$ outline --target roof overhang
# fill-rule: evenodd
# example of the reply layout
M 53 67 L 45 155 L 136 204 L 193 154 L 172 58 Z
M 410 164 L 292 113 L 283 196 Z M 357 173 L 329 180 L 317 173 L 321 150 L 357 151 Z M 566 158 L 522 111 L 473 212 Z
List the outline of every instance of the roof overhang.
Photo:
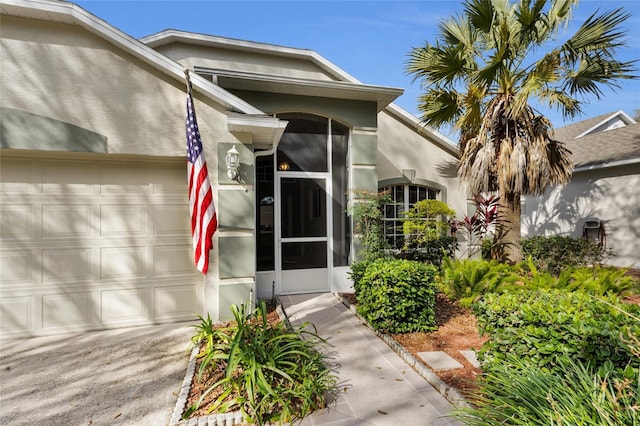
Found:
M 360 101 L 372 102 L 376 103 L 378 113 L 403 93 L 403 89 L 388 87 L 340 81 L 315 80 L 264 74 L 195 67 L 194 71 L 201 75 L 210 75 L 217 84 L 224 89 L 252 91 L 305 96 L 331 98 Z
M 252 142 L 255 149 L 270 149 L 278 143 L 283 134 L 288 123 L 287 121 L 268 116 L 253 116 L 233 113 L 229 113 L 227 117 L 227 124 L 230 132 L 248 133 L 252 134 Z
M 575 173 L 584 172 L 602 169 L 613 167 L 624 166 L 636 164 L 640 164 L 640 157 L 635 157 L 637 158 L 632 158 L 605 162 L 592 164 L 580 165 L 574 168 L 573 172 Z

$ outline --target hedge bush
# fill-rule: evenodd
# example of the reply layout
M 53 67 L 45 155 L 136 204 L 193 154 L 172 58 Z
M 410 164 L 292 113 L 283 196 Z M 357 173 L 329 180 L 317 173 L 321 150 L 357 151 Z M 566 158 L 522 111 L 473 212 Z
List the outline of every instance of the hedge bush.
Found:
M 531 256 L 537 268 L 544 270 L 556 275 L 568 267 L 588 266 L 600 263 L 607 258 L 613 255 L 613 251 L 602 247 L 596 242 L 583 239 L 576 239 L 564 236 L 551 236 L 549 237 L 539 236 L 527 238 L 522 240 L 522 249 L 524 257 Z
M 392 253 L 393 257 L 400 259 L 413 260 L 432 264 L 437 266 L 441 265 L 445 257 L 454 257 L 457 246 L 457 241 L 455 237 L 448 236 L 444 237 L 435 238 L 423 241 L 419 245 L 407 242 L 403 248 L 396 253 Z
M 435 301 L 436 289 L 434 281 L 437 271 L 434 266 L 414 261 L 394 259 L 378 259 L 368 264 L 358 280 L 355 284 L 358 313 L 376 330 L 388 333 L 400 333 L 422 331 L 430 331 L 436 329 L 435 312 Z
M 640 357 L 633 352 L 628 336 L 640 336 L 640 306 L 619 303 L 615 296 L 594 297 L 584 292 L 569 292 L 557 290 L 543 289 L 501 294 L 487 294 L 473 306 L 480 332 L 489 335 L 489 339 L 480 352 L 479 357 L 483 362 L 483 368 L 488 371 L 504 362 L 509 354 L 530 360 L 534 365 L 552 370 L 559 370 L 559 359 L 568 358 L 597 367 L 611 361 L 615 368 L 624 369 L 629 366 L 635 369 L 640 368 Z

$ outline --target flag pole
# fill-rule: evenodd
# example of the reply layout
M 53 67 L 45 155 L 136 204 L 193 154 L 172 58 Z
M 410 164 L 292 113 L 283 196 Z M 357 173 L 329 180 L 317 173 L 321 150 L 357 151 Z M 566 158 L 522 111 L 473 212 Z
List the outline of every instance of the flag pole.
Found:
M 213 236 L 217 228 L 217 218 L 213 198 L 213 194 L 203 150 L 202 142 L 198 128 L 192 94 L 192 89 L 188 69 L 184 68 L 185 77 L 187 84 L 187 107 L 186 128 L 187 170 L 191 223 L 191 232 L 194 254 L 194 260 L 197 269 L 206 275 L 209 267 L 209 253 L 213 246 Z
M 187 87 L 187 91 L 188 95 L 192 96 L 192 87 L 190 79 L 190 72 L 188 68 L 184 68 L 183 70 L 185 77 Z

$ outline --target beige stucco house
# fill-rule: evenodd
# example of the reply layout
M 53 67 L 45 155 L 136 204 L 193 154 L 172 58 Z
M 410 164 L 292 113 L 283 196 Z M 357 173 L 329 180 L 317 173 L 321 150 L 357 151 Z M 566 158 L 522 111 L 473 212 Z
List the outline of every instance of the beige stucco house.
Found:
M 572 152 L 575 168 L 570 183 L 563 187 L 552 188 L 541 197 L 528 197 L 523 207 L 522 230 L 524 235 L 563 235 L 579 238 L 585 237 L 605 242 L 607 247 L 613 249 L 616 255 L 607 262 L 622 267 L 640 267 L 640 125 L 621 110 L 582 121 L 557 129 L 556 138 L 564 142 Z
M 1 33 L 0 64 L 0 326 L 2 339 L 187 320 L 208 312 L 215 319 L 228 317 L 230 304 L 282 293 L 350 291 L 347 272 L 358 251 L 350 207 L 356 201 L 353 190 L 390 188 L 396 203 L 389 211 L 388 238 L 397 238 L 396 214 L 422 198 L 440 198 L 461 214 L 466 211 L 466 195 L 454 175 L 458 150 L 448 139 L 421 125 L 415 118 L 392 103 L 402 89 L 361 83 L 313 51 L 169 30 L 138 41 L 72 3 L 44 0 L 4 0 L 0 3 Z M 219 222 L 207 276 L 196 271 L 191 250 L 187 192 L 184 124 L 186 105 L 185 68 L 190 70 L 197 114 Z M 239 179 L 228 178 L 224 157 L 233 145 L 240 153 Z

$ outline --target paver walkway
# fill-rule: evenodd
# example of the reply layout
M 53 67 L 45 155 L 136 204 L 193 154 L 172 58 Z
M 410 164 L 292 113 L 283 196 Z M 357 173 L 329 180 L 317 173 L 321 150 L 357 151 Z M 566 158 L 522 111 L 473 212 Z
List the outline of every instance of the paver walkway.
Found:
M 280 296 L 284 309 L 293 325 L 309 322 L 315 326 L 318 334 L 327 340 L 329 350 L 339 378 L 340 392 L 335 403 L 325 410 L 309 416 L 302 421 L 301 426 L 332 425 L 375 425 L 379 426 L 416 425 L 457 425 L 462 424 L 448 416 L 454 407 L 430 384 L 405 363 L 398 355 L 371 330 L 360 322 L 353 312 L 349 311 L 332 293 Z

